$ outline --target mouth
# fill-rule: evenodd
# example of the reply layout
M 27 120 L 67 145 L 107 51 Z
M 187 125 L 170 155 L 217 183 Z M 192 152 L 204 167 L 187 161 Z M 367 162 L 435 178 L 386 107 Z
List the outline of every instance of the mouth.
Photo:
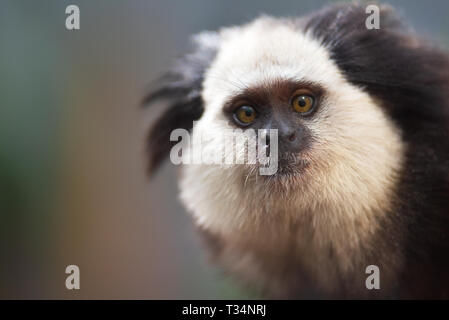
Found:
M 299 175 L 303 173 L 307 168 L 311 164 L 299 154 L 289 153 L 283 153 L 278 156 L 277 163 L 277 169 L 271 174 L 266 177 L 281 177 Z

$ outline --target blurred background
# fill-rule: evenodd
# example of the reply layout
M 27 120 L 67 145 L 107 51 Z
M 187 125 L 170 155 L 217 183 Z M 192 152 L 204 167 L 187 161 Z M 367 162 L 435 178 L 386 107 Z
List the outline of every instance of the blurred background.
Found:
M 206 0 L 147 0 L 113 1 L 1 0 L 0 5 L 0 298 L 129 299 L 193 299 L 258 298 L 257 293 L 248 291 L 224 276 L 210 264 L 189 218 L 177 199 L 176 168 L 167 163 L 151 181 L 145 174 L 144 139 L 148 123 L 156 117 L 158 109 L 144 111 L 139 104 L 149 84 L 169 67 L 173 59 L 184 53 L 189 46 L 189 35 L 205 30 L 213 30 L 222 26 L 244 23 L 263 13 L 275 15 L 301 15 L 321 7 L 329 1 L 303 0 L 214 1 Z M 449 1 L 419 1 L 391 1 L 418 31 L 432 38 L 443 46 L 449 48 Z M 81 289 L 69 291 L 65 287 L 65 267 L 71 264 L 79 265 L 81 273 Z M 65 28 L 65 9 L 71 3 L 80 7 L 81 30 L 69 31 Z

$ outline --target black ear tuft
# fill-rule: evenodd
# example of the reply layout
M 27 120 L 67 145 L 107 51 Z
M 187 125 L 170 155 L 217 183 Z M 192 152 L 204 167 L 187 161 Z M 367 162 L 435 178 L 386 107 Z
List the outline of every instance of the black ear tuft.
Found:
M 168 108 L 162 116 L 158 119 L 156 124 L 151 128 L 148 137 L 148 141 L 149 167 L 148 167 L 150 174 L 154 172 L 165 159 L 169 153 L 173 145 L 177 143 L 177 142 L 170 141 L 170 135 L 173 130 L 180 128 L 188 130 L 192 130 L 193 121 L 198 120 L 201 116 L 203 112 L 203 104 L 201 98 L 199 96 L 187 101 L 180 101 L 176 102 Z
M 150 130 L 148 137 L 147 147 L 149 158 L 149 173 L 153 173 L 166 158 L 175 142 L 170 141 L 170 135 L 172 131 L 179 128 L 191 130 L 193 125 L 193 121 L 198 120 L 201 116 L 204 110 L 203 101 L 201 95 L 202 86 L 205 72 L 216 55 L 218 44 L 218 34 L 209 32 L 200 34 L 194 38 L 195 49 L 189 54 L 183 57 L 176 62 L 172 70 L 160 79 L 160 86 L 148 94 L 143 101 L 143 105 L 151 105 L 163 99 L 169 101 L 169 106 L 163 113 Z

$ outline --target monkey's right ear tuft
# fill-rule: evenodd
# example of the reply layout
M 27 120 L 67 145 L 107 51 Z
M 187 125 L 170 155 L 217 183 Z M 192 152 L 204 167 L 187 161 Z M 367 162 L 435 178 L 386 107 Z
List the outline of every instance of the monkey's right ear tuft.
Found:
M 168 155 L 171 149 L 176 142 L 170 141 L 170 135 L 172 131 L 179 128 L 191 130 L 193 126 L 193 121 L 198 120 L 201 116 L 204 110 L 203 101 L 201 95 L 202 85 L 204 78 L 204 74 L 214 58 L 218 49 L 219 37 L 217 33 L 211 32 L 205 32 L 193 37 L 195 47 L 193 52 L 183 57 L 176 62 L 172 70 L 163 76 L 158 83 L 158 88 L 150 92 L 142 101 L 145 106 L 154 104 L 160 100 L 164 100 L 168 101 L 168 107 L 157 120 L 149 132 L 147 142 L 147 151 L 149 158 L 148 169 L 150 174 L 154 173 Z
M 149 157 L 148 170 L 150 174 L 154 173 L 168 155 L 171 149 L 177 142 L 175 141 L 170 141 L 170 135 L 173 130 L 180 128 L 188 130 L 191 130 L 193 125 L 193 121 L 198 120 L 201 116 L 203 112 L 203 105 L 201 97 L 197 96 L 187 101 L 183 100 L 175 101 L 169 107 L 159 118 L 149 132 L 147 140 L 147 152 Z

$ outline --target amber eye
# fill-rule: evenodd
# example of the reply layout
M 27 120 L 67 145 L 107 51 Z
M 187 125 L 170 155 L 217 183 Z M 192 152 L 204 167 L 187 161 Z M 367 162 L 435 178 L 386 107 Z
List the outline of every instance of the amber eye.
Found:
M 306 95 L 297 95 L 292 101 L 292 105 L 295 111 L 299 113 L 306 113 L 308 112 L 313 108 L 314 104 L 314 99 L 312 96 Z
M 238 122 L 242 124 L 247 125 L 251 123 L 255 120 L 256 116 L 256 111 L 253 107 L 249 106 L 241 106 L 241 107 L 237 109 L 234 113 L 234 117 Z

